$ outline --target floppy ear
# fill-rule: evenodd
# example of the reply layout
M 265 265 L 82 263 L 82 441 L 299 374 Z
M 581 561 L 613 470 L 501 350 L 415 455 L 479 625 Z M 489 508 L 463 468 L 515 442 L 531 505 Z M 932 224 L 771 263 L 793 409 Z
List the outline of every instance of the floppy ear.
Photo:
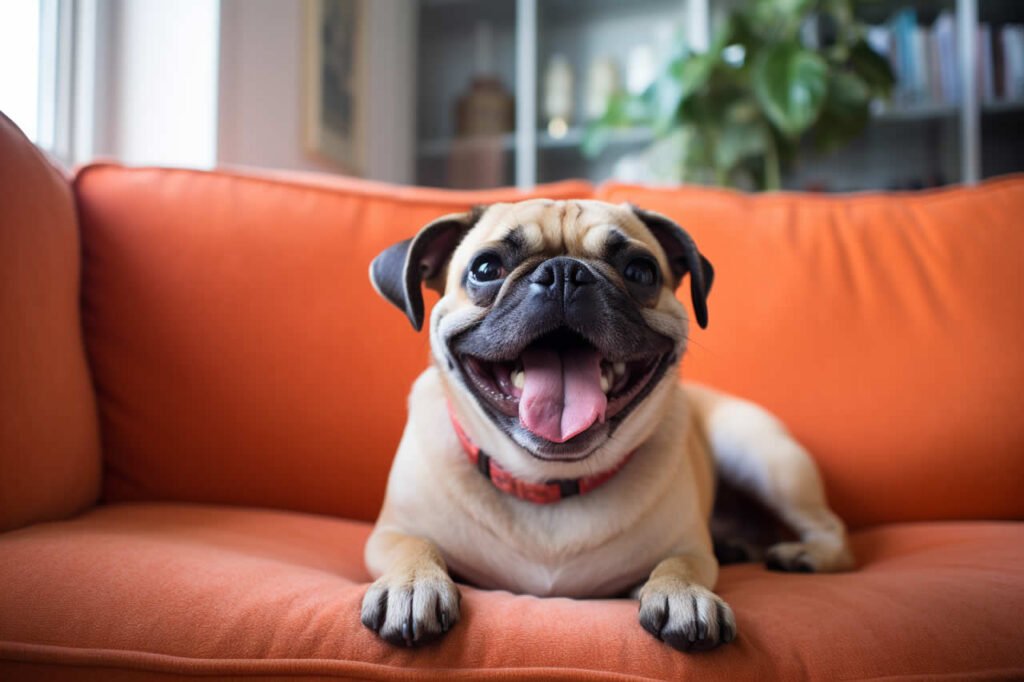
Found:
M 405 313 L 416 331 L 421 329 L 424 317 L 424 305 L 421 287 L 424 283 L 430 288 L 442 294 L 449 260 L 461 240 L 476 221 L 481 212 L 475 209 L 471 212 L 446 215 L 424 226 L 413 238 L 402 241 L 386 249 L 373 260 L 370 266 L 370 279 L 377 292 Z
M 696 319 L 701 328 L 706 328 L 708 321 L 707 302 L 714 276 L 714 271 L 710 262 L 698 250 L 691 236 L 677 224 L 664 215 L 630 206 L 639 219 L 645 224 L 665 251 L 673 275 L 673 288 L 678 288 L 685 274 L 690 273 L 691 299 Z

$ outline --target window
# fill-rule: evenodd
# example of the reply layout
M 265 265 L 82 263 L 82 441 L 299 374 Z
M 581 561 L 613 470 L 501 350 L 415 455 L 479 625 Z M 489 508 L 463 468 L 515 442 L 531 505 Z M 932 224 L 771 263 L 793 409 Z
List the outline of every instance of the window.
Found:
M 0 69 L 0 109 L 20 127 L 31 140 L 37 142 L 39 138 L 40 64 L 40 2 L 36 0 L 0 0 L 0 63 L 6 66 Z

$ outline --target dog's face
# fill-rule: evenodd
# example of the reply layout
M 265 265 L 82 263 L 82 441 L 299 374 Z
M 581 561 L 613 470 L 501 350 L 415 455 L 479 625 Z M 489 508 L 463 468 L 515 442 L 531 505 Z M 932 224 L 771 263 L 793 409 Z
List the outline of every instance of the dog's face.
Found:
M 447 375 L 449 390 L 466 391 L 500 430 L 534 457 L 547 460 L 583 460 L 600 448 L 629 420 L 649 409 L 658 384 L 676 379 L 674 370 L 686 348 L 688 315 L 673 293 L 687 274 L 697 322 L 703 327 L 707 321 L 706 300 L 713 274 L 710 263 L 700 254 L 689 235 L 662 215 L 603 202 L 532 200 L 514 204 L 499 204 L 469 213 L 446 216 L 424 227 L 416 237 L 385 250 L 371 265 L 371 278 L 379 293 L 403 310 L 417 330 L 423 323 L 422 283 L 442 293 L 431 317 L 431 344 L 439 369 Z

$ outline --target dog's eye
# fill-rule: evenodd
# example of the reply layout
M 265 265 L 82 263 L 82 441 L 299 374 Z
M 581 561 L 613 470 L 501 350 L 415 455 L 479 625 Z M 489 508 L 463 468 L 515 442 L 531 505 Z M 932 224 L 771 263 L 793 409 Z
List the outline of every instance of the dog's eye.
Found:
M 504 271 L 500 257 L 496 253 L 488 252 L 479 255 L 474 259 L 470 267 L 470 276 L 477 282 L 483 283 L 495 281 L 503 277 Z
M 623 276 L 629 281 L 644 286 L 653 286 L 657 281 L 657 272 L 656 265 L 647 258 L 635 258 L 627 263 L 623 271 Z

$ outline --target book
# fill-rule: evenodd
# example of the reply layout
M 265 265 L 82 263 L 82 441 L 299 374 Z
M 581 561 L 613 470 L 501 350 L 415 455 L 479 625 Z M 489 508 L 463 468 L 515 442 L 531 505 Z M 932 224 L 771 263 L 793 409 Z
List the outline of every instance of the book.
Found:
M 889 20 L 888 27 L 892 35 L 892 64 L 896 77 L 895 98 L 897 105 L 906 105 L 913 104 L 916 98 L 916 70 L 914 58 L 914 34 L 917 23 L 916 14 L 913 8 L 908 7 L 897 11 Z
M 994 101 L 995 94 L 993 74 L 992 45 L 992 35 L 991 26 L 987 23 L 981 23 L 977 29 L 977 48 L 978 52 L 977 67 L 978 92 L 980 99 L 984 102 Z
M 924 26 L 914 25 L 911 35 L 912 55 L 912 100 L 914 104 L 926 104 L 931 100 L 930 96 L 931 88 L 929 80 L 929 64 L 928 31 Z
M 948 11 L 943 11 L 937 18 L 931 29 L 936 56 L 938 60 L 938 66 L 941 96 L 938 101 L 951 106 L 960 103 L 960 76 L 958 56 L 958 45 L 956 37 L 953 15 Z
M 1024 99 L 1024 26 L 1018 25 L 1005 25 L 1000 32 L 1002 44 L 1003 68 L 1003 85 L 1004 99 L 1012 101 L 1019 101 Z
M 1005 98 L 1005 75 L 1004 68 L 1005 64 L 1002 43 L 1002 26 L 993 26 L 992 31 L 992 54 L 993 70 L 994 96 L 997 101 Z
M 896 80 L 891 108 L 955 106 L 961 104 L 963 93 L 963 79 L 954 13 L 948 10 L 941 11 L 931 26 L 918 26 L 916 12 L 911 8 L 903 8 L 894 13 L 884 25 L 869 26 L 865 37 L 872 49 L 888 60 Z M 1024 103 L 1024 24 L 1007 24 L 996 26 L 982 22 L 977 26 L 975 59 L 971 65 L 977 82 L 977 91 L 981 102 L 1014 101 Z

